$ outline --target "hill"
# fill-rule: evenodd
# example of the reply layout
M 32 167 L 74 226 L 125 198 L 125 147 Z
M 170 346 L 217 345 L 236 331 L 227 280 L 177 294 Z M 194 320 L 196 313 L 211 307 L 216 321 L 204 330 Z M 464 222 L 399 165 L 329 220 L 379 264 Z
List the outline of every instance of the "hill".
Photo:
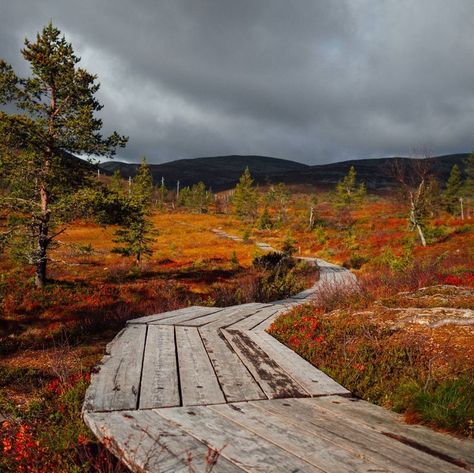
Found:
M 233 188 L 247 166 L 255 180 L 260 184 L 282 182 L 293 185 L 316 185 L 322 187 L 330 187 L 335 185 L 347 172 L 351 166 L 355 166 L 359 178 L 365 181 L 368 189 L 381 191 L 389 189 L 396 184 L 387 171 L 387 163 L 391 158 L 381 158 L 354 160 L 312 166 L 288 160 L 262 156 L 246 156 L 233 155 L 229 156 L 205 157 L 190 159 L 182 159 L 161 164 L 150 164 L 150 169 L 156 184 L 160 182 L 163 176 L 168 187 L 174 186 L 179 179 L 181 186 L 187 186 L 202 181 L 215 191 L 220 191 Z M 446 181 L 454 164 L 462 165 L 463 160 L 467 158 L 468 153 L 434 157 L 429 159 L 434 174 L 442 181 Z M 111 174 L 118 168 L 124 178 L 135 175 L 138 165 L 114 161 L 100 164 L 101 171 Z M 399 158 L 412 162 L 412 158 Z
M 280 181 L 289 184 L 304 184 L 317 185 L 323 187 L 332 187 L 348 172 L 351 166 L 355 167 L 358 178 L 365 182 L 368 189 L 375 191 L 381 191 L 390 189 L 397 185 L 390 173 L 388 167 L 388 163 L 393 159 L 401 159 L 407 163 L 408 167 L 413 163 L 420 159 L 401 157 L 385 157 L 370 159 L 352 160 L 322 165 L 318 165 L 312 166 L 303 173 L 291 172 L 271 176 L 276 183 Z M 452 168 L 456 164 L 463 170 L 463 162 L 470 154 L 460 154 L 446 155 L 428 158 L 429 165 L 432 172 L 441 182 L 445 182 L 448 178 Z
M 155 183 L 159 183 L 163 176 L 168 187 L 175 185 L 179 179 L 181 186 L 187 186 L 202 181 L 209 187 L 217 191 L 233 188 L 247 166 L 257 182 L 263 183 L 271 179 L 273 175 L 284 174 L 288 172 L 302 172 L 310 167 L 307 165 L 282 159 L 262 156 L 234 156 L 205 157 L 190 159 L 183 159 L 156 165 L 150 164 L 150 169 Z M 107 172 L 113 172 L 118 168 L 124 178 L 134 176 L 139 164 L 130 164 L 118 162 L 108 162 L 100 165 L 101 169 Z

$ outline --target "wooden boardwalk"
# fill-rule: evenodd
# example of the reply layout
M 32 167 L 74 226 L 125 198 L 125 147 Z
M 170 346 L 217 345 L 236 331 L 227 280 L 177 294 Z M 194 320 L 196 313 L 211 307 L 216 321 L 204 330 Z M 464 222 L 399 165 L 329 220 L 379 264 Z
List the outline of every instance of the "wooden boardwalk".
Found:
M 212 472 L 432 472 L 441 473 L 474 471 L 474 442 L 456 439 L 419 426 L 404 425 L 398 415 L 352 397 L 348 391 L 265 332 L 274 319 L 292 306 L 306 302 L 325 284 L 340 285 L 354 282 L 354 276 L 343 268 L 318 260 L 321 270 L 320 280 L 312 288 L 286 300 L 266 304 L 254 303 L 224 308 L 193 307 L 131 320 L 109 345 L 105 356 L 87 391 L 83 409 L 84 420 L 97 436 L 135 472 L 209 472 L 207 457 L 210 448 L 222 451 Z

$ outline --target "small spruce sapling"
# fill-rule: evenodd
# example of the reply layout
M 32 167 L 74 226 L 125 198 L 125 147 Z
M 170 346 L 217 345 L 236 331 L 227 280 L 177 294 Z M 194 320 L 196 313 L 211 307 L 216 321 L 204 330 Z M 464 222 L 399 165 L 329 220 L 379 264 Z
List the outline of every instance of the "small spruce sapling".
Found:
M 131 190 L 130 194 L 126 202 L 126 215 L 122 225 L 116 232 L 114 242 L 122 245 L 115 247 L 113 251 L 124 256 L 134 256 L 136 266 L 140 266 L 143 258 L 152 256 L 153 252 L 151 247 L 155 239 L 153 238 L 157 233 L 149 219 L 151 206 L 151 200 L 153 189 L 153 182 L 151 173 L 144 157 L 137 174 L 132 181 Z
M 254 222 L 258 214 L 258 198 L 257 189 L 255 188 L 253 179 L 247 166 L 238 183 L 236 186 L 233 198 L 234 210 L 236 214 L 240 219 Z
M 295 241 L 292 237 L 292 236 L 290 232 L 288 232 L 282 246 L 282 251 L 285 255 L 290 257 L 294 255 L 297 251 L 297 249 L 295 245 Z
M 460 170 L 458 166 L 454 165 L 451 170 L 451 172 L 446 184 L 446 188 L 444 192 L 443 197 L 446 208 L 448 212 L 454 215 L 458 213 L 460 208 L 460 199 L 462 198 L 463 184 Z

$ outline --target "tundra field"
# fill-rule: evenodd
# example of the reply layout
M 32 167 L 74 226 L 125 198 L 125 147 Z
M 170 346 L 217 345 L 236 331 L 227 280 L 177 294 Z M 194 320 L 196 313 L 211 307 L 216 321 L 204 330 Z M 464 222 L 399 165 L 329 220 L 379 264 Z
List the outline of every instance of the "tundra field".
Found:
M 296 256 L 317 256 L 350 268 L 357 276 L 359 286 L 335 293 L 329 286 L 313 304 L 292 310 L 274 323 L 269 332 L 359 396 L 404 413 L 408 422 L 423 422 L 435 428 L 470 437 L 474 435 L 474 354 L 472 309 L 474 305 L 474 236 L 472 219 L 457 219 L 440 209 L 426 228 L 427 247 L 421 246 L 407 222 L 407 209 L 393 198 L 370 195 L 349 209 L 336 206 L 331 192 L 319 192 L 316 200 L 301 188 L 294 190 L 283 207 L 268 207 L 269 223 L 261 225 L 261 217 L 253 224 L 234 216 L 232 205 L 225 212 L 211 204 L 204 214 L 166 204 L 161 210 L 153 210 L 150 219 L 158 234 L 153 237 L 152 256 L 136 266 L 132 260 L 112 252 L 117 227 L 84 220 L 75 221 L 59 238 L 59 246 L 52 251 L 48 285 L 41 289 L 32 286 L 33 273 L 10 254 L 1 261 L 0 375 L 0 412 L 6 419 L 1 437 L 4 452 L 0 466 L 25 465 L 23 471 L 118 471 L 122 468 L 95 440 L 80 419 L 80 408 L 93 366 L 101 357 L 106 346 L 127 319 L 193 305 L 225 306 L 262 299 L 262 281 L 270 284 L 266 272 L 251 262 L 264 253 L 256 247 L 255 241 L 265 242 L 278 249 L 290 245 Z M 268 297 L 277 299 L 312 284 L 317 274 L 302 265 L 293 268 L 291 277 Z M 242 238 L 239 242 L 217 236 L 215 228 Z M 35 470 L 26 469 L 31 464 L 42 466 Z M 308 225 L 311 206 L 314 220 Z M 266 189 L 260 188 L 261 200 Z

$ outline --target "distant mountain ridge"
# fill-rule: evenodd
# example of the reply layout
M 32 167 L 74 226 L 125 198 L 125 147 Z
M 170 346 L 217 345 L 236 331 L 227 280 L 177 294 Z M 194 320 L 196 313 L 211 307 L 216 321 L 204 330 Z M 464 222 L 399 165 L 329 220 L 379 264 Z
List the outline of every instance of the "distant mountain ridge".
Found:
M 181 187 L 192 185 L 201 180 L 215 191 L 227 190 L 234 187 L 245 168 L 248 167 L 255 181 L 260 184 L 281 182 L 293 185 L 313 185 L 321 187 L 332 187 L 346 174 L 351 166 L 355 167 L 359 178 L 364 181 L 370 190 L 384 190 L 392 188 L 395 184 L 394 180 L 387 174 L 387 162 L 393 158 L 380 158 L 351 160 L 321 165 L 308 165 L 288 160 L 264 156 L 250 156 L 232 155 L 230 156 L 205 157 L 177 160 L 160 164 L 149 164 L 151 173 L 156 185 L 164 178 L 167 187 L 174 187 L 179 179 Z M 458 164 L 462 170 L 464 160 L 468 157 L 469 153 L 462 153 L 429 158 L 433 173 L 442 181 L 446 181 L 453 165 Z M 112 174 L 118 168 L 123 177 L 127 178 L 136 174 L 139 164 L 111 161 L 100 164 L 100 169 L 107 174 Z M 409 160 L 413 158 L 397 158 Z

